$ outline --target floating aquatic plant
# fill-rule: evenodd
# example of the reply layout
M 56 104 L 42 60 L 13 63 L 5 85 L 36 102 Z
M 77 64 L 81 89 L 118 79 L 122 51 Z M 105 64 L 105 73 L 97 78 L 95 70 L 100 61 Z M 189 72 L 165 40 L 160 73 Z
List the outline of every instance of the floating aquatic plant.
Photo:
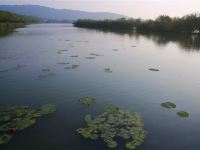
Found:
M 27 66 L 25 65 L 19 65 L 19 64 L 15 66 L 7 69 L 1 70 L 0 69 L 0 73 L 6 73 L 10 71 L 17 70 L 19 70 Z
M 72 66 L 64 67 L 66 69 L 75 69 L 79 67 L 79 65 L 70 65 Z
M 165 103 L 161 103 L 161 106 L 165 108 L 172 109 L 172 108 L 176 108 L 176 104 L 175 104 L 171 102 L 163 102 Z
M 106 68 L 103 70 L 107 73 L 112 73 L 112 70 L 110 68 Z
M 189 113 L 184 111 L 181 111 L 177 112 L 177 115 L 180 117 L 185 118 L 189 117 Z
M 159 71 L 159 69 L 155 68 L 149 68 L 149 71 Z
M 70 57 L 74 57 L 75 58 L 79 56 L 77 55 L 73 55 Z
M 80 98 L 79 101 L 81 104 L 88 105 L 88 106 L 92 105 L 96 103 L 96 99 L 92 97 L 82 97 L 84 98 Z
M 95 59 L 97 57 L 89 56 L 84 58 L 88 59 Z
M 11 70 L 19 70 L 27 66 L 25 65 L 21 65 L 19 64 L 11 68 L 9 69 Z
M 18 106 L 10 107 L 5 110 L 0 111 L 0 144 L 6 144 L 12 137 L 12 135 L 14 132 L 21 131 L 29 127 L 30 127 L 36 123 L 36 119 L 39 117 L 49 114 L 50 114 L 56 111 L 56 106 L 52 104 L 47 104 L 35 109 L 31 109 L 27 106 Z
M 91 56 L 96 56 L 96 57 L 100 56 L 104 56 L 103 55 L 95 53 L 90 53 Z
M 50 72 L 51 70 L 47 68 L 43 69 L 42 68 L 42 72 Z
M 0 146 L 2 144 L 6 144 L 7 143 L 11 140 L 12 136 L 13 135 L 6 134 L 2 134 L 4 135 L 0 135 Z
M 68 51 L 70 50 L 64 49 L 59 51 L 62 52 Z
M 136 113 L 132 114 L 122 110 L 116 106 L 110 105 L 109 106 L 105 108 L 104 112 L 97 116 L 93 118 L 91 115 L 87 115 L 86 114 L 85 119 L 87 126 L 86 128 L 81 128 L 77 129 L 77 132 L 83 136 L 85 138 L 91 139 L 92 140 L 96 140 L 100 138 L 102 138 L 109 148 L 114 148 L 118 145 L 116 141 L 114 140 L 116 137 L 120 137 L 126 140 L 127 142 L 124 146 L 128 149 L 133 150 L 138 146 L 143 143 L 146 136 L 146 132 L 143 128 L 143 122 L 141 117 L 139 113 Z
M 50 114 L 56 111 L 56 106 L 52 104 L 47 104 L 45 105 L 44 105 L 34 110 L 33 113 L 34 117 L 39 117 L 45 115 Z
M 62 65 L 66 65 L 71 63 L 68 62 L 58 62 L 57 64 Z
M 56 76 L 56 73 L 51 72 L 47 72 L 43 74 L 41 74 L 37 77 L 40 79 L 51 78 Z
M 80 40 L 76 42 L 82 42 L 87 43 L 89 42 L 85 40 L 81 41 L 83 40 Z

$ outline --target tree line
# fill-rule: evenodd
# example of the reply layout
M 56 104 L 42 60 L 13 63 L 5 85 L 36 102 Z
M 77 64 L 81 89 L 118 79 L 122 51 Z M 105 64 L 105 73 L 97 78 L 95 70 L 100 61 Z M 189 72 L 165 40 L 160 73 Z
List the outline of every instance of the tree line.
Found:
M 96 20 L 84 19 L 78 20 L 74 22 L 74 26 L 81 27 L 91 28 L 102 29 L 124 30 L 132 30 L 136 29 L 137 31 L 144 32 L 171 32 L 175 33 L 177 32 L 186 33 L 190 33 L 194 31 L 195 30 L 199 30 L 200 32 L 200 15 L 198 14 L 191 14 L 181 17 L 171 17 L 166 15 L 162 15 L 153 20 L 153 19 L 144 20 L 140 19 L 128 18 L 123 18 L 115 20 Z
M 25 24 L 31 23 L 35 23 L 39 21 L 40 21 L 40 19 L 35 17 L 26 16 L 22 15 L 19 15 L 17 14 L 4 11 L 0 11 L 0 32 L 6 32 L 7 30 L 11 30 L 15 28 L 23 26 Z

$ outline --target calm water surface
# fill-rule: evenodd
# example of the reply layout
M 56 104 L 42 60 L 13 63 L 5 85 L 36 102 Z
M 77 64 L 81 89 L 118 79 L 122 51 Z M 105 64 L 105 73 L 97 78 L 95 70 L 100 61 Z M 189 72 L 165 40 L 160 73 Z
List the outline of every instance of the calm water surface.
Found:
M 76 129 L 85 126 L 83 116 L 88 113 L 97 114 L 101 111 L 104 105 L 111 103 L 131 112 L 140 112 L 143 117 L 145 128 L 148 132 L 148 136 L 143 144 L 136 149 L 141 150 L 200 150 L 200 91 L 200 56 L 199 45 L 200 41 L 198 36 L 191 36 L 173 35 L 173 36 L 126 34 L 76 28 L 69 24 L 37 24 L 18 29 L 13 33 L 6 36 L 0 37 L 0 109 L 15 105 L 28 105 L 34 107 L 48 103 L 53 103 L 57 105 L 58 111 L 52 115 L 39 119 L 36 125 L 19 133 L 16 134 L 9 144 L 0 147 L 1 150 L 84 150 L 109 150 L 103 141 L 94 141 L 86 140 L 76 133 Z M 92 96 L 97 98 L 97 105 L 90 107 L 86 107 L 79 104 L 78 99 L 85 96 Z M 177 104 L 177 108 L 173 110 L 167 110 L 161 107 L 160 102 L 171 101 Z M 189 118 L 185 119 L 179 118 L 175 113 L 181 109 L 190 113 Z M 103 55 L 90 60 L 85 58 L 89 56 L 91 52 Z M 47 76 L 41 69 L 50 69 L 51 75 Z M 148 70 L 150 68 L 159 68 L 160 72 L 152 72 Z M 122 142 L 115 150 L 125 150 Z M 103 72 L 108 67 L 114 71 L 110 74 Z M 74 69 L 64 69 L 72 65 L 79 65 L 79 67 Z M 113 51 L 113 49 L 118 49 L 118 51 Z M 70 57 L 75 55 L 79 57 Z M 71 64 L 62 64 L 62 62 Z

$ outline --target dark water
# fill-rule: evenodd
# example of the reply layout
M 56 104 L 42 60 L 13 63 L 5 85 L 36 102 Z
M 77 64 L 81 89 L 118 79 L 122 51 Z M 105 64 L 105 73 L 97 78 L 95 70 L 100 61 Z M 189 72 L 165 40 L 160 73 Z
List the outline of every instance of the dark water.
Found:
M 62 150 L 106 150 L 108 149 L 103 141 L 94 141 L 86 140 L 76 133 L 76 129 L 85 125 L 83 118 L 85 114 L 89 113 L 96 114 L 100 112 L 105 104 L 110 103 L 114 104 L 124 109 L 132 112 L 136 111 L 142 114 L 146 130 L 148 131 L 148 135 L 145 141 L 141 146 L 136 149 L 141 150 L 200 150 L 200 91 L 200 52 L 199 54 L 200 41 L 198 36 L 170 35 L 150 35 L 126 34 L 76 28 L 65 24 L 39 24 L 18 29 L 13 33 L 6 36 L 0 37 L 0 108 L 2 109 L 12 105 L 29 105 L 33 107 L 48 103 L 53 103 L 57 105 L 58 110 L 55 114 L 39 119 L 36 125 L 19 133 L 16 134 L 9 144 L 0 147 L 1 150 L 53 150 L 57 149 Z M 78 102 L 78 99 L 85 96 L 92 96 L 97 98 L 97 105 L 90 107 L 81 106 Z M 171 101 L 177 104 L 177 108 L 173 110 L 167 110 L 160 107 L 160 102 Z M 176 112 L 180 110 L 184 110 L 190 113 L 189 118 L 185 119 L 177 117 Z M 95 59 L 86 59 L 90 53 L 103 54 Z M 79 67 L 74 69 L 64 69 L 71 65 L 79 65 Z M 148 70 L 150 68 L 159 68 L 160 72 L 152 72 Z M 110 74 L 103 72 L 108 67 L 114 71 Z M 125 150 L 122 142 L 116 150 Z M 42 69 L 50 69 L 51 74 L 47 75 Z M 118 49 L 118 51 L 113 51 L 113 49 Z M 71 64 L 61 64 L 64 62 Z M 79 57 L 70 57 L 75 55 Z

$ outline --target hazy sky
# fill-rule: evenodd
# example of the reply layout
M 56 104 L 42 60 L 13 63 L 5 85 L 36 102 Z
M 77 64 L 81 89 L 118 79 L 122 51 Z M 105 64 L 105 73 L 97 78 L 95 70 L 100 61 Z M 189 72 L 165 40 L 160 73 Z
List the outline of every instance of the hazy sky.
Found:
M 145 18 L 154 18 L 161 14 L 164 14 L 172 16 L 181 16 L 190 13 L 200 13 L 200 0 L 0 0 L 0 5 L 5 4 L 34 4 L 53 7 L 56 8 L 61 8 L 72 9 L 90 11 L 106 11 L 113 12 L 117 13 L 136 18 L 138 17 Z

